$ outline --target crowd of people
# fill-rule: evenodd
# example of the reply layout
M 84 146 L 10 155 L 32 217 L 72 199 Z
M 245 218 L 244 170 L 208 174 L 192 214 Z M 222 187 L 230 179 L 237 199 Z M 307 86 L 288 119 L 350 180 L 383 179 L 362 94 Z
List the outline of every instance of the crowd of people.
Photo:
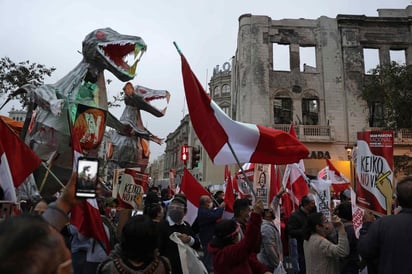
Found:
M 366 211 L 358 239 L 352 223 L 352 205 L 343 191 L 340 204 L 335 207 L 329 220 L 323 213 L 317 211 L 314 195 L 308 194 L 301 199 L 299 207 L 287 218 L 279 219 L 282 229 L 275 225 L 276 213 L 282 206 L 278 203 L 285 191 L 282 187 L 269 205 L 265 207 L 263 201 L 246 198 L 237 198 L 233 205 L 234 216 L 230 219 L 222 218 L 226 204 L 223 199 L 224 192 L 200 196 L 197 218 L 193 224 L 187 223 L 184 218 L 188 210 L 188 201 L 184 194 L 171 195 L 154 187 L 146 195 L 143 210 L 121 210 L 116 200 L 104 198 L 98 191 L 97 199 L 105 231 L 110 242 L 111 252 L 107 254 L 105 246 L 96 239 L 84 237 L 68 220 L 72 206 L 85 202 L 75 196 L 76 173 L 56 201 L 38 201 L 31 213 L 6 218 L 0 222 L 0 273 L 29 273 L 33 274 L 72 273 L 76 274 L 93 273 L 105 274 L 114 273 L 193 273 L 194 264 L 202 265 L 205 273 L 225 274 L 230 273 L 258 274 L 281 273 L 334 274 L 371 273 L 412 273 L 412 265 L 408 263 L 408 251 L 412 241 L 412 235 L 409 230 L 412 220 L 412 178 L 405 178 L 397 184 L 396 195 L 400 208 L 395 215 L 380 217 Z M 202 255 L 185 263 L 189 256 L 182 252 L 181 245 Z

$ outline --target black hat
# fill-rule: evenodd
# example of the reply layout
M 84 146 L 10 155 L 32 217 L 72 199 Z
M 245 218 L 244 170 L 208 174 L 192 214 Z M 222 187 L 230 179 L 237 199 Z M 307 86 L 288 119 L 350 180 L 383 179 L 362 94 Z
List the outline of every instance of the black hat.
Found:
M 171 202 L 174 203 L 172 202 L 177 202 L 183 204 L 186 208 L 187 206 L 187 199 L 185 195 L 183 194 L 177 193 L 179 194 L 175 194 Z

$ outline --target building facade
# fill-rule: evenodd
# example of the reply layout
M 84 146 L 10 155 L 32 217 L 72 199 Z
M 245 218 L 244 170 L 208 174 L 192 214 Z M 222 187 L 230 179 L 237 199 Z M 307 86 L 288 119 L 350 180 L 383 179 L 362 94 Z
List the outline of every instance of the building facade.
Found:
M 13 107 L 12 108 L 8 113 L 9 113 L 9 118 L 10 118 L 16 121 L 23 122 L 25 121 L 27 112 L 24 109 L 18 110 Z
M 233 119 L 238 121 L 257 124 L 287 131 L 293 122 L 299 139 L 310 149 L 310 156 L 304 161 L 307 174 L 315 175 L 325 164 L 325 158 L 343 162 L 339 168 L 346 174 L 351 174 L 350 158 L 352 149 L 356 144 L 358 132 L 376 130 L 373 121 L 373 116 L 366 102 L 361 99 L 361 92 L 370 69 L 394 61 L 408 65 L 412 63 L 412 5 L 403 9 L 379 9 L 377 17 L 369 17 L 362 15 L 339 15 L 335 18 L 321 17 L 317 19 L 288 19 L 274 20 L 268 16 L 260 16 L 245 14 L 240 16 L 236 51 L 231 64 L 225 63 L 220 67 L 216 67 L 209 84 L 210 94 L 214 101 Z M 168 135 L 165 162 L 165 173 L 172 164 L 178 164 L 178 144 L 200 145 L 191 127 L 187 127 L 187 139 L 177 139 L 178 132 Z M 197 172 L 204 184 L 221 184 L 223 177 L 223 167 L 214 166 L 208 158 L 206 153 L 202 151 L 201 166 Z M 394 157 L 406 157 L 412 157 L 412 133 L 410 129 L 396 129 L 395 134 Z M 238 168 L 232 165 L 232 171 Z
M 233 60 L 232 77 L 232 103 L 234 118 L 239 121 L 254 123 L 287 131 L 292 122 L 295 126 L 298 137 L 311 151 L 309 159 L 330 158 L 336 160 L 348 160 L 348 150 L 356 144 L 357 132 L 373 129 L 369 122 L 369 110 L 366 102 L 360 99 L 362 88 L 367 72 L 365 56 L 369 49 L 377 50 L 377 64 L 386 64 L 391 61 L 390 51 L 394 50 L 403 52 L 405 64 L 411 64 L 412 54 L 411 24 L 408 20 L 412 17 L 412 5 L 403 10 L 378 10 L 379 17 L 372 17 L 348 15 L 339 15 L 335 18 L 321 17 L 315 20 L 305 19 L 291 19 L 273 20 L 267 16 L 255 16 L 250 14 L 240 15 L 236 55 Z M 395 154 L 405 154 L 403 147 L 411 147 L 407 139 L 395 140 Z M 281 58 L 287 56 L 287 65 L 280 68 Z

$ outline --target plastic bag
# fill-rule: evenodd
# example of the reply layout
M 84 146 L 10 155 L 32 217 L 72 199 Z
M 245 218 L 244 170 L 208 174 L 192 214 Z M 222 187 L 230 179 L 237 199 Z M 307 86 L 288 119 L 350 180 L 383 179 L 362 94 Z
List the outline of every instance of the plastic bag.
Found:
M 195 250 L 193 248 L 186 244 L 181 241 L 178 237 L 179 233 L 175 232 L 171 234 L 169 238 L 178 245 L 179 254 L 181 262 L 182 270 L 183 274 L 189 274 L 193 273 L 200 274 L 208 274 L 208 272 L 202 261 L 200 260 L 199 256 Z
M 273 274 L 287 274 L 287 273 L 283 266 L 283 263 L 280 261 L 278 265 L 274 270 Z

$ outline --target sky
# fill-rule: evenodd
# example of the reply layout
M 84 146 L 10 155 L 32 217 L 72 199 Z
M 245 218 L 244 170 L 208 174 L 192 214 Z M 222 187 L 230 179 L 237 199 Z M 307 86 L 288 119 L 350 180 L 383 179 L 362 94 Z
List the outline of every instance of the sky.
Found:
M 81 44 L 85 36 L 95 29 L 109 27 L 123 34 L 141 36 L 149 48 L 137 66 L 137 75 L 132 83 L 155 89 L 166 89 L 172 94 L 166 114 L 161 118 L 153 117 L 143 112 L 143 124 L 154 134 L 164 139 L 179 126 L 181 120 L 187 113 L 181 71 L 181 60 L 172 42 L 177 43 L 200 82 L 206 87 L 215 67 L 228 61 L 235 55 L 238 29 L 238 19 L 242 14 L 265 15 L 275 20 L 286 19 L 316 19 L 323 15 L 334 18 L 339 14 L 378 16 L 377 9 L 405 9 L 412 1 L 400 0 L 311 0 L 292 0 L 288 1 L 264 0 L 179 0 L 172 1 L 162 0 L 141 1 L 135 0 L 62 0 L 58 1 L 44 0 L 29 1 L 25 0 L 0 0 L 0 57 L 8 57 L 16 63 L 27 60 L 57 68 L 52 77 L 44 79 L 46 84 L 54 83 L 73 69 L 81 60 Z M 105 77 L 114 81 L 108 87 L 108 98 L 118 94 L 125 84 L 108 72 Z M 163 153 L 166 146 L 150 143 L 151 162 Z M 9 102 L 0 112 L 1 115 L 7 115 L 12 107 L 20 109 L 19 102 Z M 123 107 L 109 109 L 115 116 L 120 117 Z M 0 96 L 0 105 L 7 99 Z

